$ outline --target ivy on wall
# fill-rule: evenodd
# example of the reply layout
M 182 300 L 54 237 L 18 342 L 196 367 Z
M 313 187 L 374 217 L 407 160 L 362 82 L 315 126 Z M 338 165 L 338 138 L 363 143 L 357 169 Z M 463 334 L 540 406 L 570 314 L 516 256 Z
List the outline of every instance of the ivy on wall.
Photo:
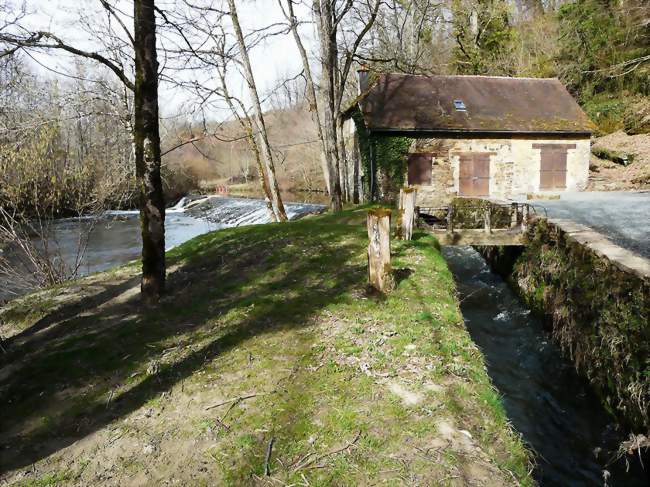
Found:
M 376 134 L 371 133 L 366 129 L 361 112 L 357 108 L 352 116 L 355 123 L 358 135 L 360 156 L 363 169 L 363 184 L 364 196 L 367 201 L 388 200 L 394 199 L 400 188 L 405 182 L 404 177 L 407 167 L 407 157 L 409 149 L 414 139 L 410 137 Z

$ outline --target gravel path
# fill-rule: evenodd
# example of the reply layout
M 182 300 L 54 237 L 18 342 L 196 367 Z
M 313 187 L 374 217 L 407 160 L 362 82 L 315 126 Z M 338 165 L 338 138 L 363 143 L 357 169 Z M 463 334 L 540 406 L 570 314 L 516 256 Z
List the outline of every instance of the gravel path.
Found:
M 650 191 L 643 192 L 595 192 L 563 193 L 560 200 L 539 200 L 529 202 L 538 207 L 545 207 L 549 217 L 570 219 L 574 221 L 588 226 L 604 234 L 614 242 L 621 246 L 650 259 Z

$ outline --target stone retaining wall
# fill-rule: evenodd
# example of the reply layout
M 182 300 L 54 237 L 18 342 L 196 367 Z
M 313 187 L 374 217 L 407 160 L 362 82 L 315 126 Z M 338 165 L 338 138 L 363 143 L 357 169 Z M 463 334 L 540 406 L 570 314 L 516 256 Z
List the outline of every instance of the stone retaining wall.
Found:
M 575 364 L 578 371 L 589 379 L 609 409 L 622 421 L 638 432 L 650 431 L 650 261 L 614 244 L 603 236 L 589 228 L 570 221 L 538 218 L 533 221 L 526 237 L 527 247 L 482 247 L 478 249 L 495 271 L 505 276 L 531 308 L 546 318 L 553 336 Z

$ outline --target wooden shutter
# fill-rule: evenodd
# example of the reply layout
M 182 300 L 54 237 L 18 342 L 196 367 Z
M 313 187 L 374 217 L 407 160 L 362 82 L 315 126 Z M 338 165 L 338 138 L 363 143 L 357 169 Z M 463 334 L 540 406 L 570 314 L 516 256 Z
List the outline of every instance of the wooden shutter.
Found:
M 459 155 L 460 159 L 459 172 L 459 194 L 462 196 L 489 196 L 490 166 L 490 155 L 493 153 L 464 153 Z
M 408 158 L 408 185 L 431 185 L 432 171 L 432 159 L 433 155 L 430 153 L 411 153 Z
M 540 149 L 540 190 L 561 190 L 566 189 L 567 157 L 567 150 L 576 148 L 576 144 L 533 144 L 533 148 Z

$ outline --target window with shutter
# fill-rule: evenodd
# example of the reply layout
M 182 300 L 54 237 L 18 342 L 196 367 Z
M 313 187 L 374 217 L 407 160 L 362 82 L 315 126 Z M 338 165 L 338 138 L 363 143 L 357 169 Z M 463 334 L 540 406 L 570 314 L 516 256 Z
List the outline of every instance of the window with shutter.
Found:
M 430 153 L 411 153 L 408 158 L 408 185 L 431 185 L 432 171 L 432 159 L 433 155 Z
M 567 157 L 567 150 L 576 148 L 576 144 L 533 144 L 533 149 L 540 149 L 540 190 L 555 190 L 566 189 Z

